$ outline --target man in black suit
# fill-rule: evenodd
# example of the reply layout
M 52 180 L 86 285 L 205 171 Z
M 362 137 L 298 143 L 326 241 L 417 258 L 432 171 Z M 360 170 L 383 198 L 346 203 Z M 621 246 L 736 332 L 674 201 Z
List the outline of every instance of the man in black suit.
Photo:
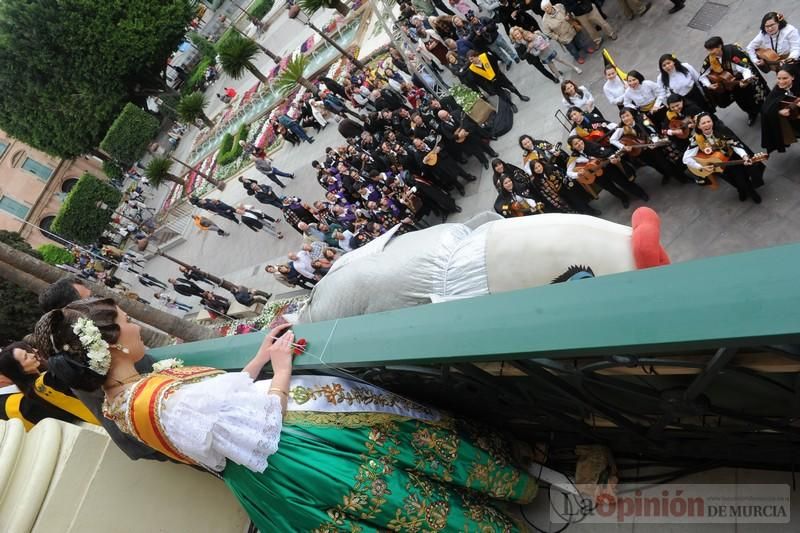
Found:
M 465 116 L 463 111 L 457 111 L 459 117 L 445 110 L 438 111 L 438 117 L 440 121 L 439 130 L 442 135 L 447 142 L 446 147 L 452 153 L 461 156 L 474 155 L 483 165 L 485 169 L 489 169 L 489 161 L 486 155 L 490 157 L 497 157 L 498 154 L 486 143 L 482 142 L 479 136 L 474 132 L 469 130 L 469 125 L 466 120 L 462 120 Z
M 190 297 L 194 296 L 201 297 L 203 296 L 204 290 L 195 283 L 193 281 L 182 278 L 175 279 L 171 277 L 168 281 L 176 292 L 184 296 Z

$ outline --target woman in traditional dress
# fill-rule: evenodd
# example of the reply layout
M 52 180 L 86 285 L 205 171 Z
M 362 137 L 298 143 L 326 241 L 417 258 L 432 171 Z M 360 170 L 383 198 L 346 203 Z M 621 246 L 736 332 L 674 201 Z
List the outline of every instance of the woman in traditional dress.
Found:
M 522 529 L 495 505 L 503 501 L 529 503 L 537 492 L 537 481 L 523 469 L 515 467 L 502 439 L 488 432 L 471 432 L 462 422 L 373 386 L 330 376 L 292 376 L 293 335 L 284 325 L 269 332 L 252 361 L 241 372 L 231 373 L 204 367 L 169 368 L 143 376 L 133 366 L 145 353 L 139 329 L 111 300 L 82 300 L 46 314 L 36 326 L 37 345 L 47 345 L 51 371 L 74 388 L 93 391 L 102 388 L 106 396 L 104 411 L 120 428 L 177 461 L 205 468 L 220 475 L 261 532 L 397 531 L 473 531 L 514 532 Z M 254 382 L 268 361 L 272 366 L 272 380 Z
M 585 140 L 600 144 L 604 146 L 608 146 L 610 136 L 617 127 L 616 123 L 608 121 L 595 113 L 586 113 L 578 107 L 570 107 L 567 111 L 566 115 L 574 127 L 570 132 L 569 136 L 578 136 Z
M 656 82 L 661 91 L 662 104 L 670 94 L 677 94 L 692 102 L 703 110 L 711 112 L 713 108 L 707 101 L 700 82 L 700 75 L 691 64 L 680 62 L 674 54 L 664 54 L 659 59 L 659 73 Z
M 624 98 L 627 87 L 626 83 L 623 81 L 615 65 L 607 64 L 604 70 L 605 81 L 603 87 L 604 94 L 610 104 L 617 106 L 620 110 L 624 105 Z
M 583 214 L 599 216 L 601 211 L 590 206 L 591 196 L 578 184 L 570 178 L 556 166 L 539 159 L 533 159 L 529 162 L 530 178 L 530 188 L 540 191 L 543 196 L 549 199 L 555 197 L 552 203 L 556 210 L 563 212 L 573 211 Z
M 518 142 L 520 147 L 523 151 L 523 168 L 528 168 L 528 162 L 536 159 L 545 161 L 559 168 L 560 170 L 565 171 L 570 156 L 561 147 L 561 143 L 553 144 L 547 141 L 533 139 L 530 135 L 524 134 L 519 137 Z
M 760 69 L 766 71 L 767 68 L 774 70 L 781 67 L 786 63 L 797 62 L 800 58 L 800 34 L 797 28 L 787 22 L 782 13 L 772 11 L 765 14 L 762 18 L 759 32 L 749 44 L 746 49 L 752 62 Z M 758 55 L 770 54 L 772 51 L 777 58 L 778 64 L 770 65 Z
M 775 151 L 784 152 L 786 148 L 795 142 L 800 134 L 800 80 L 789 68 L 782 68 L 777 73 L 776 84 L 767 97 L 762 108 L 762 147 L 769 152 Z
M 715 152 L 719 152 L 728 159 L 734 161 L 742 161 L 744 165 L 733 165 L 720 168 L 708 178 L 712 188 L 717 188 L 716 175 L 720 176 L 737 190 L 740 202 L 744 202 L 750 197 L 756 204 L 761 204 L 761 197 L 754 189 L 763 183 L 763 164 L 754 164 L 750 159 L 752 152 L 729 128 L 714 121 L 710 114 L 702 113 L 696 117 L 696 131 L 692 138 L 690 146 L 684 154 L 683 161 L 688 167 L 696 169 L 715 170 L 713 165 L 704 164 L 696 159 L 696 156 L 710 155 Z
M 669 159 L 665 150 L 665 146 L 655 146 L 651 148 L 639 148 L 640 152 L 637 156 L 631 153 L 634 149 L 624 143 L 626 138 L 635 145 L 639 144 L 666 143 L 660 136 L 648 118 L 631 108 L 624 107 L 620 113 L 621 123 L 612 135 L 610 140 L 612 145 L 627 152 L 629 160 L 654 168 L 662 175 L 662 185 L 667 184 L 673 177 L 681 183 L 686 183 L 689 179 L 682 175 L 682 169 L 673 164 Z
M 506 218 L 520 217 L 538 214 L 545 212 L 545 207 L 543 203 L 534 198 L 528 190 L 518 186 L 510 176 L 505 176 L 500 183 L 497 199 L 494 204 L 494 208 L 496 212 Z
M 32 346 L 25 342 L 15 342 L 3 348 L 0 352 L 0 374 L 13 382 L 19 392 L 12 397 L 3 397 L 3 403 L 0 415 L 1 419 L 20 418 L 27 429 L 31 429 L 36 423 L 45 418 L 53 418 L 69 422 L 84 421 L 99 426 L 99 421 L 80 400 L 76 398 L 68 386 L 49 372 L 41 371 L 44 366 L 42 361 Z

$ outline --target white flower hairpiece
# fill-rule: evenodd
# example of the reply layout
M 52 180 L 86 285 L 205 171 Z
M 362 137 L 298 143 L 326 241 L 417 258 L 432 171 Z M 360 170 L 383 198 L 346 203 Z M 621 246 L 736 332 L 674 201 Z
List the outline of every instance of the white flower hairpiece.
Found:
M 90 369 L 98 374 L 105 376 L 108 372 L 111 362 L 111 357 L 108 343 L 103 339 L 99 330 L 93 321 L 87 318 L 81 317 L 73 325 L 72 330 L 75 335 L 77 335 L 81 344 L 87 353 L 88 364 Z
M 161 360 L 153 364 L 153 372 L 158 372 L 169 369 L 183 367 L 185 362 L 181 359 L 175 358 L 169 358 L 167 359 Z

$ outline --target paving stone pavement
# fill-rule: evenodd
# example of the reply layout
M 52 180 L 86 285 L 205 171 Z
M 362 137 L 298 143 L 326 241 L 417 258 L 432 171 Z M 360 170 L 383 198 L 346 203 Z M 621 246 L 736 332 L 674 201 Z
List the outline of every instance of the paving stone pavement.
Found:
M 763 205 L 739 202 L 735 190 L 723 183 L 717 192 L 691 185 L 669 184 L 662 187 L 659 179 L 651 169 L 640 170 L 638 181 L 651 195 L 649 204 L 662 216 L 663 241 L 673 261 L 677 262 L 777 245 L 797 241 L 800 206 L 800 147 L 795 145 L 784 154 L 777 154 L 767 162 L 766 184 L 761 190 Z M 789 0 L 766 2 L 751 0 L 728 0 L 729 13 L 707 33 L 686 26 L 703 4 L 702 0 L 687 0 L 685 9 L 674 15 L 666 14 L 672 4 L 667 0 L 654 0 L 652 8 L 644 17 L 629 21 L 622 15 L 618 2 L 606 2 L 604 8 L 613 26 L 619 30 L 619 40 L 605 43 L 620 67 L 626 70 L 639 69 L 649 80 L 656 78 L 658 57 L 667 52 L 675 53 L 680 59 L 699 67 L 704 56 L 703 42 L 712 35 L 720 35 L 728 42 L 738 42 L 744 47 L 757 32 L 762 14 L 771 9 L 782 11 L 790 23 L 800 24 L 800 2 Z M 170 250 L 170 254 L 218 275 L 278 294 L 291 291 L 262 271 L 265 263 L 285 261 L 286 254 L 299 248 L 302 239 L 292 229 L 281 223 L 286 237 L 279 241 L 265 234 L 255 234 L 245 227 L 214 216 L 216 222 L 233 235 L 226 238 L 192 231 L 186 242 Z M 559 88 L 524 62 L 511 68 L 510 77 L 523 93 L 532 97 L 529 103 L 520 103 L 513 130 L 494 143 L 494 147 L 506 161 L 519 165 L 522 156 L 516 140 L 522 133 L 555 141 L 566 141 L 566 133 L 552 115 L 562 106 Z M 310 202 L 322 198 L 323 190 L 315 181 L 310 162 L 322 156 L 325 146 L 333 146 L 343 142 L 334 125 L 329 125 L 316 139 L 316 143 L 294 147 L 287 145 L 275 155 L 275 163 L 281 170 L 297 173 L 283 192 L 299 196 Z M 479 181 L 467 185 L 467 197 L 457 199 L 464 212 L 449 219 L 455 223 L 483 210 L 491 210 L 495 197 L 490 174 L 475 162 L 468 169 L 480 177 Z M 597 53 L 587 58 L 582 75 L 572 77 L 577 83 L 588 86 L 606 117 L 616 117 L 616 110 L 606 102 L 602 92 L 603 58 Z M 719 111 L 719 116 L 757 152 L 760 147 L 760 126 L 746 126 L 746 115 L 735 106 Z M 627 211 L 611 195 L 603 194 L 594 204 L 606 219 L 627 225 L 632 209 L 643 204 L 636 200 Z M 148 265 L 148 272 L 163 280 L 176 274 L 175 264 L 156 257 Z M 233 182 L 224 191 L 212 193 L 231 205 L 248 199 L 239 183 Z M 262 177 L 251 167 L 244 175 L 254 178 Z M 148 289 L 138 287 L 146 299 L 152 292 Z M 296 23 L 287 21 L 293 34 L 297 31 Z M 770 85 L 774 85 L 774 73 L 766 77 Z M 276 214 L 274 208 L 262 206 L 269 213 Z

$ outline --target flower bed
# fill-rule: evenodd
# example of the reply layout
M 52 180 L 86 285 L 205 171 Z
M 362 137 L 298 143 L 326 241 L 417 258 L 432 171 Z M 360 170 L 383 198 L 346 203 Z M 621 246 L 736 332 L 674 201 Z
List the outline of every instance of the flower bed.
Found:
M 308 299 L 308 296 L 299 296 L 291 298 L 278 300 L 267 304 L 262 312 L 258 317 L 247 319 L 232 320 L 224 323 L 217 329 L 221 336 L 230 336 L 248 333 L 265 329 L 270 329 L 285 321 L 294 322 L 300 311 Z

